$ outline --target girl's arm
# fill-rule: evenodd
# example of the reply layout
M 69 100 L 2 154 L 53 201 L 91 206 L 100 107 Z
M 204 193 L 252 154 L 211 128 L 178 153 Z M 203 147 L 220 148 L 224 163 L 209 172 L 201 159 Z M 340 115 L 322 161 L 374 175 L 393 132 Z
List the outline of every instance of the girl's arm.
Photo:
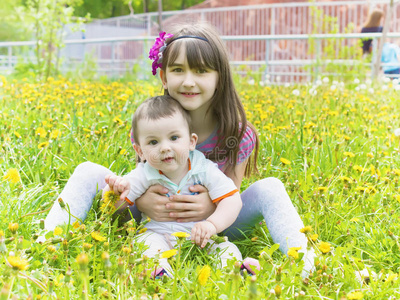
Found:
M 243 179 L 248 161 L 248 158 L 241 163 L 236 165 L 234 169 L 230 172 L 226 172 L 225 175 L 232 179 L 239 191 L 240 191 L 241 183 Z
M 230 226 L 237 218 L 242 207 L 242 203 L 239 192 L 224 199 L 219 202 L 217 208 L 213 214 L 204 221 L 198 223 L 193 226 L 191 233 L 191 240 L 201 247 L 205 247 L 207 243 L 211 236 L 217 233 L 221 232 Z

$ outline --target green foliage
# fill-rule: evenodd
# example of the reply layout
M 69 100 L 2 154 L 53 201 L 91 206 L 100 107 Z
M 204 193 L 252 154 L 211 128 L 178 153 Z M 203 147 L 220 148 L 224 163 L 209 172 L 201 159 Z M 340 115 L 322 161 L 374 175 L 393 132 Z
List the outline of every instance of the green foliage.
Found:
M 142 258 L 143 245 L 135 242 L 133 233 L 141 229 L 133 223 L 119 224 L 99 210 L 101 203 L 98 196 L 83 228 L 63 227 L 62 233 L 49 232 L 45 244 L 35 243 L 36 236 L 43 234 L 40 224 L 77 165 L 88 160 L 101 164 L 118 174 L 125 174 L 135 166 L 135 159 L 128 135 L 132 111 L 146 98 L 160 93 L 160 83 L 136 80 L 129 82 L 72 82 L 63 78 L 50 78 L 44 83 L 9 80 L 0 76 L 0 166 L 2 181 L 0 188 L 0 297 L 8 299 L 40 296 L 47 299 L 109 298 L 222 299 L 275 299 L 280 292 L 280 299 L 324 298 L 329 299 L 386 299 L 399 296 L 398 288 L 400 264 L 398 232 L 400 216 L 400 198 L 399 137 L 392 133 L 399 125 L 400 106 L 396 81 L 374 86 L 371 82 L 352 83 L 332 89 L 328 79 L 317 86 L 261 86 L 237 79 L 238 90 L 246 109 L 249 121 L 258 129 L 260 140 L 259 173 L 243 181 L 243 190 L 259 179 L 272 176 L 281 179 L 305 224 L 313 227 L 307 235 L 317 254 L 315 271 L 304 281 L 300 276 L 303 265 L 300 252 L 298 258 L 284 256 L 273 243 L 264 222 L 235 242 L 245 256 L 259 257 L 262 269 L 255 277 L 241 276 L 232 260 L 226 269 L 217 268 L 215 258 L 186 241 L 170 261 L 177 271 L 174 279 L 152 280 L 149 273 L 156 267 L 157 260 Z M 24 271 L 13 270 L 9 264 L 12 256 L 28 260 L 29 267 Z M 198 280 L 201 268 L 206 265 L 211 266 L 211 273 L 202 286 Z M 91 234 L 94 230 L 107 239 L 96 243 Z M 20 226 L 15 234 L 10 231 L 7 224 L 17 222 Z M 330 243 L 327 253 L 323 254 L 320 250 L 323 241 Z M 369 275 L 369 283 L 358 278 L 361 271 Z M 11 169 L 16 169 L 18 176 L 11 177 Z M 106 251 L 110 258 L 102 256 Z
M 359 42 L 349 44 L 350 40 L 342 38 L 318 39 L 310 37 L 309 42 L 308 54 L 315 57 L 316 63 L 307 68 L 312 72 L 314 80 L 319 77 L 327 76 L 327 74 L 338 79 L 346 81 L 350 81 L 356 78 L 363 78 L 369 71 L 370 67 L 367 61 L 364 61 L 362 55 L 362 49 Z M 337 34 L 341 33 L 339 30 L 338 18 L 335 16 L 331 16 L 324 14 L 323 10 L 311 5 L 310 10 L 311 22 L 313 26 L 311 34 L 325 33 L 326 34 Z M 344 28 L 344 33 L 352 33 L 356 27 L 351 23 Z

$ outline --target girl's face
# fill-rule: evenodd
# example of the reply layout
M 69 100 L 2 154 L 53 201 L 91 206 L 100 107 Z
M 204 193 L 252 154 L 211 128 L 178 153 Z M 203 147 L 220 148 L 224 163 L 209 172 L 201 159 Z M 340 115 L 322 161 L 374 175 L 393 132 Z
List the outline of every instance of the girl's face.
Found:
M 165 71 L 161 70 L 160 74 L 163 84 L 164 89 L 168 90 L 170 96 L 174 98 L 188 111 L 195 111 L 199 109 L 205 112 L 209 107 L 212 98 L 216 90 L 218 82 L 218 72 L 211 69 L 190 69 L 187 59 L 185 47 L 181 47 L 179 54 L 174 63 L 168 66 Z

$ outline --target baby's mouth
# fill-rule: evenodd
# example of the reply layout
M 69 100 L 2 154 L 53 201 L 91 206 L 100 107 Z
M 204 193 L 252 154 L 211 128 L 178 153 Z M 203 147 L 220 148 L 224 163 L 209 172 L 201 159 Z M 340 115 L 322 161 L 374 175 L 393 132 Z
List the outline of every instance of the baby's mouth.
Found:
M 166 157 L 168 158 L 164 158 L 162 161 L 166 163 L 168 163 L 172 162 L 174 158 L 172 157 Z

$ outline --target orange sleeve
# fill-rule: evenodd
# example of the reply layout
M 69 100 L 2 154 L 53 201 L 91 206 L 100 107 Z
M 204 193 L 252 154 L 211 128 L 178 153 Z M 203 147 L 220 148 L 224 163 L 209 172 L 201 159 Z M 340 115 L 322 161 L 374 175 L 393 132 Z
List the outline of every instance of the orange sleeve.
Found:
M 213 200 L 211 201 L 214 203 L 219 202 L 219 201 L 224 199 L 225 198 L 233 195 L 238 192 L 239 192 L 238 189 L 236 189 L 224 195 Z

